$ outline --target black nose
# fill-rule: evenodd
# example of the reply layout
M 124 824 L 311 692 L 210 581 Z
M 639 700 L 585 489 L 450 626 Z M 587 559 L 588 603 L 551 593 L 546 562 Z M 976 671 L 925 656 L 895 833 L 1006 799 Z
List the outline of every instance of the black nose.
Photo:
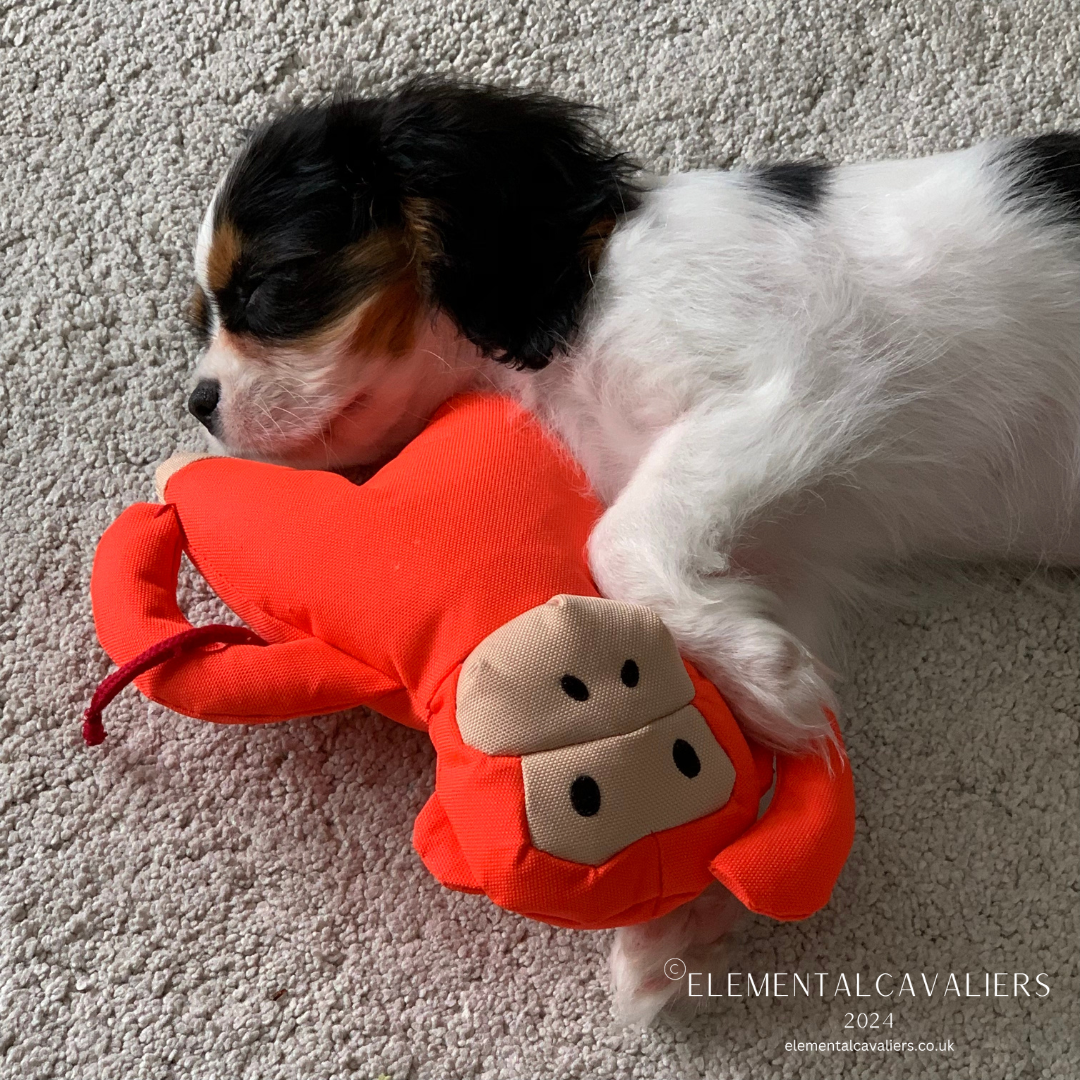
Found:
M 217 380 L 205 379 L 199 381 L 188 399 L 188 410 L 209 430 L 213 431 L 213 416 L 219 402 L 220 394 L 220 385 Z

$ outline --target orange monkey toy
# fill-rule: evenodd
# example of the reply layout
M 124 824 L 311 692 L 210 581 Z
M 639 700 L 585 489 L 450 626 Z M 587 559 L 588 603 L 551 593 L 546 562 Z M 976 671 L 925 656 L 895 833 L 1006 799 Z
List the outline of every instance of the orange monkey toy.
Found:
M 131 505 L 105 532 L 95 558 L 91 587 L 98 638 L 120 668 L 101 685 L 83 723 L 88 744 L 102 741 L 101 708 L 132 678 L 145 695 L 182 714 L 222 723 L 265 723 L 367 705 L 404 724 L 427 731 L 438 753 L 434 792 L 414 824 L 414 845 L 430 871 L 449 888 L 485 894 L 504 908 L 553 924 L 587 929 L 627 925 L 657 916 L 698 895 L 715 877 L 752 910 L 782 920 L 805 918 L 827 903 L 855 831 L 852 774 L 838 738 L 830 757 L 775 755 L 747 741 L 718 691 L 681 657 L 663 622 L 647 608 L 600 598 L 586 568 L 585 542 L 602 509 L 577 465 L 531 416 L 506 398 L 469 393 L 443 405 L 424 432 L 366 483 L 356 486 L 340 476 L 227 458 L 172 459 L 159 471 L 164 503 Z M 177 575 L 182 551 L 248 627 L 191 627 L 176 605 Z M 759 800 L 775 779 L 775 791 L 759 820 Z

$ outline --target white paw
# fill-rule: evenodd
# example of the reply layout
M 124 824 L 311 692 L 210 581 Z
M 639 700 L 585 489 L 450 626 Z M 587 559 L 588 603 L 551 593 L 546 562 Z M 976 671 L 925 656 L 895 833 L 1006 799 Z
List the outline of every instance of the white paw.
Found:
M 748 583 L 734 582 L 728 598 L 686 600 L 677 610 L 661 613 L 681 649 L 719 689 L 731 706 L 744 729 L 764 744 L 780 749 L 801 750 L 832 738 L 829 714 L 837 715 L 837 701 L 827 679 L 828 672 L 794 636 L 766 614 L 750 609 L 745 592 L 759 588 Z
M 722 575 L 723 557 L 716 555 L 707 575 L 680 562 L 677 554 L 633 531 L 610 510 L 602 518 L 589 541 L 590 566 L 599 589 L 605 597 L 648 605 L 662 617 L 683 653 L 718 687 L 748 734 L 774 748 L 800 751 L 833 739 L 828 713 L 837 714 L 837 700 L 827 680 L 829 672 L 794 635 L 780 624 L 780 601 L 767 589 L 751 579 Z
M 155 489 L 159 501 L 165 503 L 165 492 L 169 479 L 180 470 L 195 461 L 215 456 L 211 453 L 189 452 L 177 452 L 158 466 L 155 472 Z
M 714 883 L 695 899 L 660 918 L 617 930 L 609 962 L 613 994 L 612 1005 L 615 1016 L 624 1024 L 648 1025 L 666 1004 L 687 992 L 687 972 L 705 973 L 713 969 L 721 955 L 720 941 L 747 910 L 719 883 Z

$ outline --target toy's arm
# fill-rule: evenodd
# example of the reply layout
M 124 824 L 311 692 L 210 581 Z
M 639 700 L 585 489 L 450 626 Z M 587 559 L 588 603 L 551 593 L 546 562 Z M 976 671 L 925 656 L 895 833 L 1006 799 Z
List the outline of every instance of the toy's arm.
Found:
M 197 651 L 150 668 L 134 680 L 145 695 L 177 712 L 207 720 L 228 723 L 261 723 L 331 712 L 371 702 L 398 689 L 397 683 L 356 659 L 310 636 L 273 644 L 212 644 L 199 646 Z M 164 640 L 193 629 L 177 605 L 175 589 L 184 539 L 176 513 L 171 505 L 135 504 L 123 512 L 104 534 L 97 550 L 90 584 L 99 641 L 116 663 L 123 665 Z
M 760 820 L 716 857 L 710 866 L 711 873 L 750 910 L 778 920 L 789 921 L 807 918 L 826 904 L 847 857 L 854 836 L 855 818 L 854 788 L 851 768 L 845 753 L 837 746 L 829 746 L 830 761 L 814 753 L 800 756 L 777 755 L 775 788 L 771 802 Z

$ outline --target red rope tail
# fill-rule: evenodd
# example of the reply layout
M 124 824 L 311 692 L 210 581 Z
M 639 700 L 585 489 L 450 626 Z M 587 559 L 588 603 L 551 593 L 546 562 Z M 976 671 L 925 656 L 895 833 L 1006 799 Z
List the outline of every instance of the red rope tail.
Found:
M 138 676 L 159 665 L 205 645 L 214 643 L 268 645 L 265 641 L 248 628 L 224 624 L 212 624 L 192 628 L 161 640 L 112 672 L 98 686 L 84 715 L 82 730 L 84 741 L 89 746 L 97 745 L 104 741 L 106 735 L 102 720 L 102 712 L 117 695 Z

